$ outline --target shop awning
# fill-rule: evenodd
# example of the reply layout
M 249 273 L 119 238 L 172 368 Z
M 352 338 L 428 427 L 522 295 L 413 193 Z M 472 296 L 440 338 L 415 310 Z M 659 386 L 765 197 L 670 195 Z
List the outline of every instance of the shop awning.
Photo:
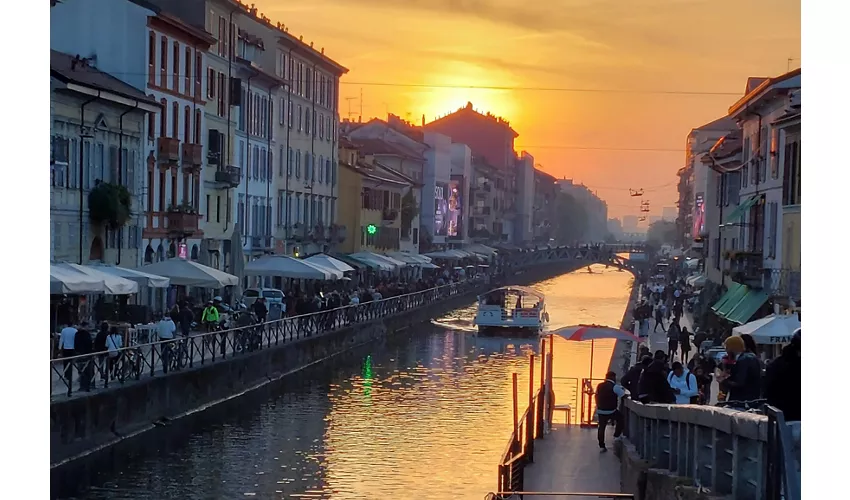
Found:
M 754 290 L 750 289 L 747 293 L 730 312 L 726 315 L 726 319 L 737 324 L 746 324 L 754 314 L 765 304 L 768 299 L 767 294 L 760 290 Z
M 748 210 L 759 201 L 761 195 L 754 195 L 741 202 L 725 219 L 724 224 L 727 225 L 738 223 L 740 222 L 741 217 L 745 216 Z
M 734 292 L 738 290 L 741 285 L 735 282 L 731 282 L 726 285 L 727 290 L 714 305 L 711 306 L 711 309 L 716 312 L 721 308 Z

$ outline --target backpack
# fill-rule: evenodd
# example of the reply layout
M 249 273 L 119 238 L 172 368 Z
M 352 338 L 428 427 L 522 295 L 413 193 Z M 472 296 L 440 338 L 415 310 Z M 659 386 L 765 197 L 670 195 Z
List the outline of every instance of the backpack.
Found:
M 686 384 L 689 391 L 691 388 L 690 380 L 693 377 L 696 383 L 695 375 L 689 371 L 686 377 Z M 695 395 L 690 398 L 689 404 L 700 404 L 700 395 Z M 672 370 L 668 376 L 668 385 L 673 376 Z

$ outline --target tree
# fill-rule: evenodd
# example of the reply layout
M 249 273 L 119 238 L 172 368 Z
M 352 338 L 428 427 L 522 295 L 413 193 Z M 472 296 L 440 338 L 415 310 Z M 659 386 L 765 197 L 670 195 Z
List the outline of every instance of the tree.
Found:
M 569 244 L 582 240 L 588 227 L 588 218 L 587 213 L 583 206 L 572 196 L 562 192 L 557 194 L 556 203 L 556 208 L 558 217 L 555 221 L 556 230 L 555 231 L 556 238 L 560 243 Z
M 661 220 L 651 223 L 647 232 L 647 241 L 660 246 L 665 244 L 676 245 L 677 237 L 677 226 L 675 222 Z

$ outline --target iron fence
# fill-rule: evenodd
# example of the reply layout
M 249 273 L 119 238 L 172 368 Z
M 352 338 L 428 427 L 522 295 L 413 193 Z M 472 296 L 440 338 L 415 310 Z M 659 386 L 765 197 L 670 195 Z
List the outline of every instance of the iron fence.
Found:
M 512 432 L 498 467 L 498 492 L 522 491 L 524 470 L 526 465 L 533 462 L 534 448 L 534 440 L 542 436 L 544 428 L 543 422 L 544 418 L 544 395 L 545 391 L 542 386 L 536 393 L 531 405 L 527 407 L 518 421 L 516 431 Z
M 100 352 L 50 360 L 51 374 L 51 397 L 63 395 L 70 396 L 77 390 L 85 392 L 152 377 L 211 363 L 231 357 L 270 348 L 309 337 L 320 335 L 354 325 L 385 318 L 468 292 L 478 287 L 480 283 L 466 281 L 360 304 L 350 305 L 330 310 L 296 316 L 220 331 L 214 331 L 125 347 L 113 353 Z

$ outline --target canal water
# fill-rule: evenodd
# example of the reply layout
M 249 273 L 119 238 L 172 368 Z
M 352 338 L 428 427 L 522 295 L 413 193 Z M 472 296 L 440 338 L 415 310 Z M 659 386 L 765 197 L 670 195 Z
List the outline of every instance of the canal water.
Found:
M 497 465 L 511 430 L 511 373 L 518 373 L 521 400 L 527 400 L 529 354 L 537 347 L 527 342 L 479 338 L 472 325 L 474 306 L 453 311 L 408 335 L 400 336 L 351 361 L 317 373 L 293 387 L 283 388 L 262 404 L 253 403 L 217 422 L 196 430 L 179 442 L 130 460 L 122 470 L 95 475 L 92 488 L 76 498 L 95 499 L 235 499 L 239 498 L 362 499 L 481 499 L 495 487 Z M 546 295 L 551 328 L 586 322 L 619 326 L 632 286 L 631 274 L 598 265 L 532 285 Z M 553 351 L 556 402 L 575 402 L 577 380 L 588 375 L 590 368 L 590 344 L 557 340 Z M 593 378 L 603 377 L 611 361 L 613 341 L 594 342 Z

